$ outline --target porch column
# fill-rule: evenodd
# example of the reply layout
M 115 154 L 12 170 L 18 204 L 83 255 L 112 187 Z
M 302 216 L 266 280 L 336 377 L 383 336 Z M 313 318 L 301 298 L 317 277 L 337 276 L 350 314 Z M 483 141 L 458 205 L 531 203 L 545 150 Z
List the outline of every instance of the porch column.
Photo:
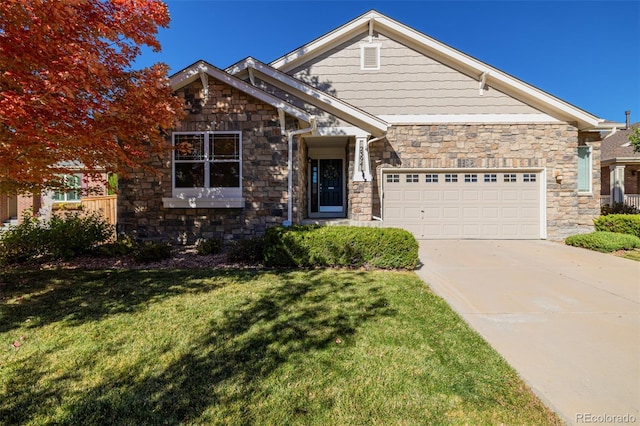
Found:
M 610 168 L 610 189 L 611 203 L 624 203 L 624 177 L 625 165 L 611 165 Z

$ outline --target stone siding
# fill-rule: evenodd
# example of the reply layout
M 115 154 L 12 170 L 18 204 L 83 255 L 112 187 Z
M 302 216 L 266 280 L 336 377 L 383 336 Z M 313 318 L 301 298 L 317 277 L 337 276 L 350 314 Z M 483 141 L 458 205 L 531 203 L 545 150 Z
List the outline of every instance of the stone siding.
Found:
M 449 124 L 445 125 L 432 125 L 394 126 L 388 131 L 386 141 L 372 144 L 370 156 L 374 182 L 370 190 L 367 183 L 354 182 L 350 184 L 350 215 L 362 221 L 366 215 L 370 219 L 369 208 L 374 216 L 380 215 L 380 185 L 378 181 L 380 168 L 396 167 L 411 168 L 530 168 L 546 170 L 547 238 L 557 240 L 572 234 L 593 230 L 593 218 L 599 214 L 600 173 L 600 141 L 589 142 L 593 145 L 593 194 L 577 194 L 577 153 L 579 130 L 570 124 L 491 124 L 479 125 Z M 555 176 L 562 176 L 562 181 L 557 180 Z M 353 193 L 361 190 L 361 195 Z
M 242 132 L 242 195 L 245 199 L 244 208 L 167 208 L 163 206 L 162 197 L 172 197 L 172 174 L 171 153 L 156 158 L 149 162 L 157 171 L 134 170 L 127 178 L 121 178 L 119 184 L 118 213 L 118 230 L 141 239 L 169 240 L 175 243 L 192 243 L 201 238 L 220 238 L 226 240 L 234 240 L 263 235 L 267 227 L 279 225 L 287 218 L 287 148 L 287 138 L 282 133 L 276 109 L 223 83 L 209 79 L 209 97 L 205 100 L 201 83 L 197 81 L 176 92 L 178 96 L 184 98 L 186 115 L 174 131 L 196 131 L 219 130 Z M 298 122 L 287 116 L 287 127 L 295 128 Z M 298 175 L 294 173 L 294 192 L 298 194 Z M 294 151 L 294 160 L 299 155 Z

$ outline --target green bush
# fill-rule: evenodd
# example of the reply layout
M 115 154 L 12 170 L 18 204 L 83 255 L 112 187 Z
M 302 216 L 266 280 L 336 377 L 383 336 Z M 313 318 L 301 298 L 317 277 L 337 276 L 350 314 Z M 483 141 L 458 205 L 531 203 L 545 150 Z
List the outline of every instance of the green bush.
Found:
M 640 239 L 636 236 L 618 233 L 602 231 L 597 231 L 592 233 L 576 235 L 568 237 L 565 241 L 567 245 L 579 247 L 601 252 L 611 252 L 621 250 L 631 250 L 640 247 Z
M 46 237 L 43 242 L 45 251 L 47 255 L 55 259 L 70 259 L 92 251 L 99 245 L 109 240 L 113 235 L 113 227 L 107 223 L 98 213 L 80 215 L 80 213 L 69 213 L 63 217 L 53 216 L 49 222 L 46 232 Z
M 596 231 L 604 231 L 640 236 L 640 214 L 611 214 L 609 215 L 601 216 L 595 219 L 594 222 Z
M 222 248 L 222 241 L 219 239 L 211 238 L 209 239 L 202 239 L 197 241 L 196 247 L 198 254 L 202 255 L 206 255 L 219 254 Z
M 633 206 L 620 202 L 616 202 L 610 205 L 606 204 L 601 206 L 601 215 L 624 214 L 640 214 L 640 210 Z
M 230 244 L 227 250 L 227 261 L 252 264 L 264 262 L 264 255 L 265 239 L 261 237 L 256 237 L 250 239 L 240 240 Z
M 107 223 L 99 214 L 83 215 L 79 213 L 70 213 L 62 217 L 53 216 L 49 222 L 42 222 L 28 213 L 24 215 L 22 224 L 10 228 L 0 236 L 0 260 L 4 263 L 19 263 L 39 259 L 69 259 L 83 254 L 92 252 L 100 245 L 109 240 L 113 234 L 113 227 Z
M 295 226 L 288 228 L 280 227 L 268 229 L 265 238 L 265 263 L 270 266 L 369 266 L 388 269 L 400 268 L 414 269 L 418 262 L 418 244 L 412 234 L 404 230 L 393 228 L 378 228 L 343 226 L 320 227 L 316 226 Z
M 118 236 L 117 240 L 101 245 L 97 250 L 97 254 L 101 256 L 108 257 L 113 257 L 124 256 L 132 254 L 136 250 L 137 246 L 136 242 L 132 237 L 128 236 Z
M 173 248 L 172 248 L 171 244 L 164 242 L 145 242 L 137 245 L 133 253 L 134 260 L 140 263 L 148 263 L 167 259 L 171 257 Z
M 33 217 L 30 213 L 25 213 L 21 225 L 11 227 L 0 235 L 0 263 L 22 263 L 40 257 L 43 253 L 43 241 L 45 232 L 39 223 L 37 218 Z

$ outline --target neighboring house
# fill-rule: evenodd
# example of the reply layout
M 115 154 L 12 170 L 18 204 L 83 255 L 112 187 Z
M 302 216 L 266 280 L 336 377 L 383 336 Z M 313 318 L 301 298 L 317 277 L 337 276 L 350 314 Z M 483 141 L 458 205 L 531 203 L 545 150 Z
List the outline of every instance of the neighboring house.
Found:
M 80 172 L 64 176 L 67 189 L 63 191 L 46 191 L 35 194 L 30 193 L 24 194 L 0 194 L 0 228 L 10 225 L 17 225 L 22 222 L 26 211 L 47 219 L 50 215 L 52 210 L 75 210 L 81 208 L 81 197 L 89 195 L 98 196 L 107 194 L 107 189 L 104 182 L 106 175 L 98 179 L 93 179 L 85 175 Z
M 135 171 L 119 183 L 118 216 L 119 230 L 145 239 L 168 239 L 186 244 L 200 238 L 238 239 L 264 234 L 266 227 L 341 218 L 347 223 L 404 227 L 420 238 L 560 239 L 570 234 L 591 231 L 600 206 L 600 133 L 621 125 L 601 119 L 387 17 L 373 10 L 267 64 L 249 57 L 223 70 L 201 60 L 170 77 L 176 95 L 184 99 L 186 115 L 167 140 L 175 146 L 174 152 L 153 162 L 160 174 Z
M 628 120 L 626 127 L 604 138 L 602 142 L 601 176 L 602 180 L 601 188 L 602 204 L 611 204 L 615 202 L 622 202 L 640 209 L 640 153 L 636 153 L 629 140 L 629 136 L 635 128 L 640 127 L 640 122 L 631 125 Z

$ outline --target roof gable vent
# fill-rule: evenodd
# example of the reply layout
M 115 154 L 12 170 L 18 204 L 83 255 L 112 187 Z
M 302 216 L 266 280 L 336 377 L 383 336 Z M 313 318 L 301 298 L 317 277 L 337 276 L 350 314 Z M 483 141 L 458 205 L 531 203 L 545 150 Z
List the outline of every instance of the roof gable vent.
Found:
M 380 70 L 380 44 L 370 43 L 365 45 L 361 45 L 361 70 Z

